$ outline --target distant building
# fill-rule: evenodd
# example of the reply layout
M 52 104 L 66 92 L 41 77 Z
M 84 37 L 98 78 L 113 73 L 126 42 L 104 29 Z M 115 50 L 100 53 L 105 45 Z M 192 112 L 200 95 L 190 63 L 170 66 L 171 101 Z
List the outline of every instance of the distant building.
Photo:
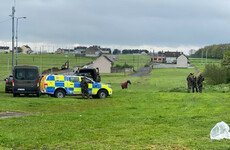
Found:
M 177 68 L 187 68 L 188 66 L 188 58 L 183 54 L 181 54 L 177 59 Z
M 9 53 L 10 51 L 10 50 L 8 46 L 0 46 L 0 53 Z
M 102 55 L 103 54 L 111 54 L 111 49 L 109 48 L 101 48 Z
M 28 51 L 32 51 L 30 47 L 28 45 L 24 45 L 20 47 L 21 51 L 21 53 L 26 54 L 27 54 Z
M 88 48 L 87 48 L 85 52 L 85 56 L 92 57 L 98 57 L 102 54 L 102 50 L 101 50 L 100 46 L 92 46 Z
M 74 49 L 66 49 L 58 48 L 56 51 L 57 54 L 65 54 L 74 53 L 75 52 Z
M 177 60 L 178 57 L 182 54 L 184 53 L 180 52 L 165 52 L 164 55 L 166 63 L 172 63 L 176 64 Z
M 108 57 L 101 55 L 101 56 L 96 59 L 96 60 L 91 63 L 93 64 L 88 65 L 95 68 L 99 68 L 100 73 L 111 73 L 111 69 L 113 65 L 113 63 Z
M 82 46 L 77 46 L 79 47 L 74 47 L 75 52 L 75 56 L 85 56 L 85 52 L 87 48 L 88 47 Z

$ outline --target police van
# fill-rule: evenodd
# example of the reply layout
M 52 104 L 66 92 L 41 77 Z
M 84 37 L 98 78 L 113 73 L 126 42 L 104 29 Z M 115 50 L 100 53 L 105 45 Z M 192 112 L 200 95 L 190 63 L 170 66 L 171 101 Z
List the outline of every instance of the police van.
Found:
M 46 94 L 57 97 L 58 98 L 64 98 L 66 94 L 67 95 L 81 95 L 81 81 L 83 77 L 84 76 L 74 76 L 56 75 L 47 75 L 43 77 L 41 81 L 40 86 L 41 93 Z M 95 82 L 89 78 L 86 77 L 86 82 L 87 80 L 89 93 L 94 98 L 106 98 L 106 97 L 111 95 L 112 93 L 111 85 L 107 84 L 99 83 Z

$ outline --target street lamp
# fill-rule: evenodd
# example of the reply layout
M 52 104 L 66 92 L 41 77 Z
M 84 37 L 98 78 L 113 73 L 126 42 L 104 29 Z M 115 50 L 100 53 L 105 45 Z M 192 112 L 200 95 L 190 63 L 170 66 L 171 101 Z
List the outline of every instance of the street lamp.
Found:
M 26 17 L 14 17 L 17 19 L 16 22 L 16 67 L 18 64 L 18 20 L 21 19 L 26 19 Z

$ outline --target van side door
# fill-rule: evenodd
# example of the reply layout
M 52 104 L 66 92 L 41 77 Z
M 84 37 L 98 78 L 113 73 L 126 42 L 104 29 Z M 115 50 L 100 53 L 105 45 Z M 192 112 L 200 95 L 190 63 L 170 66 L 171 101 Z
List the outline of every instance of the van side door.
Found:
M 81 94 L 81 87 L 79 77 L 78 77 L 72 76 L 74 77 L 69 77 L 69 80 L 67 89 L 67 93 L 72 94 Z

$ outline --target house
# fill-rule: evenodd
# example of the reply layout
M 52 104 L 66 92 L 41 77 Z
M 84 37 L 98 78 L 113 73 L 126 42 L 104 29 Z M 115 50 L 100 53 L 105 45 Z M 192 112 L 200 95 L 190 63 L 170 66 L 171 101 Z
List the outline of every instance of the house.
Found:
M 0 46 L 0 53 L 9 53 L 10 51 L 8 46 Z
M 96 59 L 96 60 L 92 62 L 93 63 L 89 65 L 90 67 L 99 68 L 100 73 L 111 73 L 111 69 L 113 65 L 113 63 L 108 57 L 101 55 L 101 56 Z
M 161 63 L 165 62 L 165 59 L 163 51 L 161 52 L 160 50 L 156 55 L 155 53 L 153 57 L 151 57 L 151 62 L 156 62 Z
M 181 54 L 177 59 L 177 68 L 187 68 L 188 66 L 188 58 L 183 54 Z
M 27 54 L 27 51 L 31 51 L 31 48 L 27 45 L 22 45 L 24 46 L 20 47 L 21 49 L 21 53 Z
M 85 56 L 85 52 L 87 48 L 88 47 L 82 46 L 77 46 L 79 47 L 74 47 L 75 52 L 75 56 Z
M 85 52 L 85 56 L 92 57 L 99 57 L 102 53 L 100 46 L 92 46 L 88 48 L 87 48 Z
M 74 49 L 64 49 L 64 54 L 66 54 L 75 53 Z
M 165 62 L 167 63 L 171 63 L 176 64 L 177 60 L 178 57 L 182 54 L 184 53 L 180 52 L 168 52 L 170 51 L 164 53 L 165 58 Z
M 109 48 L 101 48 L 102 55 L 103 54 L 111 54 L 111 49 Z
M 65 54 L 74 53 L 74 49 L 68 49 L 58 48 L 56 51 L 57 54 Z
M 58 48 L 56 51 L 57 54 L 61 54 L 64 53 L 64 49 Z

